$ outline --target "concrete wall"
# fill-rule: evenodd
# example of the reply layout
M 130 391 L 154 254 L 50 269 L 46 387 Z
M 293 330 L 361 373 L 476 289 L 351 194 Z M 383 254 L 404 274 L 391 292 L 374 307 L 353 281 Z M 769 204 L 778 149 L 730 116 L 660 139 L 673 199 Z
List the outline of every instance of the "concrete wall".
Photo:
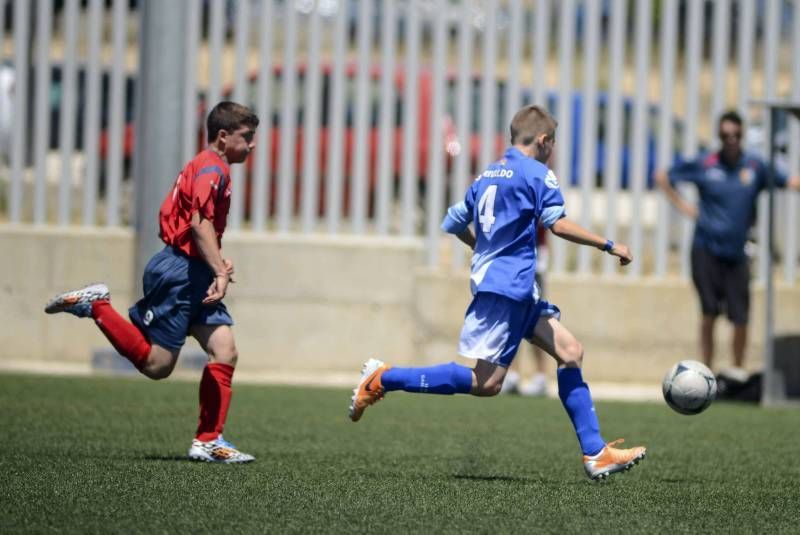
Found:
M 225 255 L 235 262 L 237 275 L 226 302 L 235 320 L 241 370 L 256 372 L 354 371 L 367 358 L 375 355 L 394 363 L 430 363 L 453 359 L 464 311 L 470 299 L 467 272 L 452 273 L 420 267 L 424 248 L 421 240 L 232 233 L 225 238 Z M 129 230 L 66 229 L 0 225 L 0 249 L 8 255 L 0 267 L 0 345 L 3 359 L 88 363 L 92 350 L 110 345 L 90 321 L 44 315 L 43 304 L 57 292 L 102 280 L 110 286 L 115 307 L 122 312 L 133 302 L 133 236 Z M 698 309 L 693 291 L 686 281 L 562 276 L 548 280 L 548 297 L 562 309 L 564 323 L 583 343 L 586 350 L 586 367 L 593 380 L 655 381 L 677 359 L 696 358 Z M 800 288 L 790 288 L 777 284 L 777 333 L 800 332 Z M 748 367 L 758 368 L 763 338 L 763 291 L 755 288 Z M 720 365 L 729 362 L 729 328 L 722 321 L 718 330 Z
M 113 291 L 114 304 L 118 307 L 130 305 L 133 279 L 130 273 L 133 260 L 133 235 L 128 230 L 54 229 L 25 225 L 15 226 L 5 225 L 0 228 L 0 250 L 6 255 L 0 266 L 0 336 L 1 358 L 16 360 L 43 360 L 89 362 L 92 348 L 110 346 L 91 321 L 79 321 L 71 317 L 50 317 L 43 312 L 44 304 L 56 293 L 92 282 L 105 281 Z

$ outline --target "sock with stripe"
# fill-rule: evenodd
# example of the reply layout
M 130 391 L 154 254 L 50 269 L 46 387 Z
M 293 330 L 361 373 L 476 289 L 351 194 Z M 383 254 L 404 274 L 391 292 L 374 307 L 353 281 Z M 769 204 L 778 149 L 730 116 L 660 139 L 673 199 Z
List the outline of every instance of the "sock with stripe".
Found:
M 402 368 L 398 367 L 389 368 L 381 377 L 381 383 L 386 391 L 401 390 L 416 393 L 451 394 L 460 393 L 465 394 L 469 393 L 472 387 L 472 369 L 453 362 L 427 367 Z

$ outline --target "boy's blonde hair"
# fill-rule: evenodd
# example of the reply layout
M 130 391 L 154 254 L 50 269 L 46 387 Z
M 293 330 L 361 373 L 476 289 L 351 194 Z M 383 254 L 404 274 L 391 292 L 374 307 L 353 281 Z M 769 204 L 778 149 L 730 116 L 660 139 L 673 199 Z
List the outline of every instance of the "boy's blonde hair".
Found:
M 511 122 L 510 128 L 511 136 L 511 144 L 531 145 L 540 135 L 544 134 L 551 138 L 554 138 L 557 125 L 557 121 L 542 107 L 535 105 L 528 105 L 519 110 L 514 116 Z

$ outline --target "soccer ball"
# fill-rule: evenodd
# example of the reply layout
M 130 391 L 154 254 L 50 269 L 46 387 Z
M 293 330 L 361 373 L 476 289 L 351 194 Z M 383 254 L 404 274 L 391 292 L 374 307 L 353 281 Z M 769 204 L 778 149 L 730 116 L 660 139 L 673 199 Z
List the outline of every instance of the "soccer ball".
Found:
M 690 415 L 698 414 L 706 409 L 716 397 L 717 391 L 716 379 L 710 369 L 700 362 L 692 360 L 684 360 L 674 365 L 668 372 L 664 378 L 662 385 L 664 399 L 672 409 L 681 414 Z

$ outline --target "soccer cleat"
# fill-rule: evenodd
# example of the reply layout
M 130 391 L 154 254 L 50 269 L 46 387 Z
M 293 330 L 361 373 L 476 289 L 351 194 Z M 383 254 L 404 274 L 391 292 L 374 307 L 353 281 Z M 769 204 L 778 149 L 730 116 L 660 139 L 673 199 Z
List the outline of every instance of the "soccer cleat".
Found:
M 192 444 L 188 452 L 188 456 L 191 460 L 215 463 L 232 464 L 247 463 L 255 460 L 254 456 L 240 451 L 232 444 L 219 435 L 215 440 L 206 442 L 201 441 L 197 439 L 193 439 Z
M 583 459 L 584 463 L 584 467 L 588 477 L 593 480 L 601 480 L 607 478 L 612 474 L 630 469 L 646 456 L 646 448 L 640 446 L 628 449 L 621 449 L 613 447 L 618 444 L 623 443 L 625 439 L 618 439 L 607 444 L 600 452 L 593 456 L 584 455 Z
M 51 314 L 62 312 L 66 312 L 82 318 L 85 317 L 91 317 L 92 309 L 92 302 L 100 300 L 110 300 L 110 293 L 108 287 L 102 283 L 96 283 L 80 289 L 69 291 L 58 295 L 49 301 L 45 307 L 45 312 Z
M 381 375 L 391 367 L 376 359 L 370 359 L 362 366 L 361 379 L 358 385 L 354 390 L 349 409 L 349 417 L 354 422 L 358 421 L 366 408 L 383 398 L 384 394 L 384 389 L 381 383 Z

